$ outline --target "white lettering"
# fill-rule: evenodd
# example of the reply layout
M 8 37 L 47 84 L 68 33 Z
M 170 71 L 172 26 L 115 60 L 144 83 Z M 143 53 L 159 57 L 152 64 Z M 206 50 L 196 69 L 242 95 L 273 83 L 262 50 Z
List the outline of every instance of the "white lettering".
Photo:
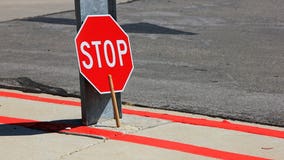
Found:
M 104 51 L 104 56 L 106 64 L 108 66 L 112 68 L 113 67 L 116 65 L 117 55 L 118 57 L 120 66 L 123 66 L 124 64 L 123 60 L 123 56 L 127 54 L 128 48 L 126 41 L 122 40 L 116 40 L 116 44 L 114 44 L 109 40 L 105 40 L 104 42 L 100 41 L 91 41 L 91 47 L 90 44 L 88 42 L 84 41 L 81 43 L 80 47 L 82 54 L 86 56 L 89 59 L 87 60 L 82 60 L 82 62 L 83 66 L 87 69 L 91 69 L 93 67 L 94 63 L 93 58 L 94 54 L 93 51 L 95 51 L 96 55 L 97 65 L 98 63 L 98 68 L 102 68 L 103 66 L 101 56 L 101 50 L 103 53 Z M 114 45 L 118 46 L 116 51 Z M 89 53 L 90 51 L 92 54 L 92 55 Z M 88 51 L 86 50 L 89 49 Z M 103 47 L 102 45 L 103 43 Z
M 85 47 L 90 48 L 90 46 L 88 42 L 85 41 L 81 43 L 80 48 L 82 52 L 86 57 L 87 55 L 87 57 L 89 60 L 89 64 L 86 63 L 86 61 L 82 61 L 83 65 L 86 69 L 91 69 L 93 65 L 93 60 L 91 56 L 84 48 Z
M 99 68 L 102 68 L 101 57 L 100 56 L 99 45 L 101 45 L 101 41 L 91 41 L 91 44 L 95 46 L 96 53 L 98 65 Z
M 115 54 L 114 47 L 111 41 L 110 40 L 106 40 L 104 43 L 104 53 L 106 62 L 109 67 L 114 67 L 116 63 Z M 112 62 L 110 62 L 108 55 L 107 46 L 109 46 L 111 50 L 112 56 Z
M 123 66 L 123 61 L 122 56 L 126 54 L 127 52 L 127 46 L 125 41 L 123 40 L 117 40 L 116 43 L 117 43 L 118 53 L 119 58 L 120 66 Z M 121 49 L 121 45 L 123 45 L 123 50 Z

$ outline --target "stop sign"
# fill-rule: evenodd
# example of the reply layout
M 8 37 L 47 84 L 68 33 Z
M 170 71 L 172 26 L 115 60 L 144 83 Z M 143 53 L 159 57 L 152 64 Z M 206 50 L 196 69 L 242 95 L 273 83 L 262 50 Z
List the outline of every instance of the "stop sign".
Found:
M 112 75 L 114 87 L 115 92 L 122 92 L 124 89 L 133 69 L 133 63 L 131 50 L 128 36 L 115 20 L 109 15 L 89 15 L 86 19 L 82 25 L 81 28 L 75 38 L 75 42 L 78 62 L 79 66 L 80 73 L 94 86 L 99 93 L 110 93 L 110 87 L 108 81 L 108 74 Z

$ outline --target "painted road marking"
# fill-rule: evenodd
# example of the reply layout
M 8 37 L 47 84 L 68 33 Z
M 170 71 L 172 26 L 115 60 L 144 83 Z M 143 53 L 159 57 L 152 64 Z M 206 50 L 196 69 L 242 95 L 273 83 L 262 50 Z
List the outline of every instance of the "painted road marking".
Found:
M 168 120 L 174 122 L 182 123 L 187 124 L 202 126 L 217 128 L 229 130 L 238 131 L 242 132 L 255 134 L 272 137 L 280 138 L 284 138 L 284 131 L 270 129 L 252 126 L 240 124 L 236 124 L 228 121 L 226 120 L 221 121 L 204 119 L 200 118 L 195 118 L 166 114 L 156 113 L 144 111 L 140 111 L 125 109 L 123 110 L 124 112 L 122 113 L 129 114 L 138 115 L 147 117 L 163 119 L 164 120 Z
M 187 124 L 194 125 L 210 127 L 223 129 L 243 132 L 248 133 L 255 134 L 272 137 L 280 138 L 284 138 L 284 131 L 259 127 L 233 123 L 225 120 L 223 121 L 211 120 L 200 118 L 194 118 L 169 114 L 155 113 L 154 112 L 142 111 L 128 109 L 124 109 L 122 110 L 124 114 L 128 114 L 146 117 L 156 118 L 159 119 L 168 120 L 174 122 Z M 51 103 L 65 105 L 69 106 L 80 107 L 81 105 L 79 101 L 66 100 L 36 96 L 22 93 L 18 93 L 7 91 L 0 91 L 0 96 L 5 97 L 22 99 L 35 101 Z
M 94 136 L 102 136 L 108 139 L 126 142 L 134 143 L 139 144 L 156 147 L 166 149 L 178 151 L 193 154 L 214 158 L 230 160 L 238 160 L 242 159 L 249 160 L 268 160 L 267 158 L 263 158 L 259 157 L 224 151 L 203 147 L 177 142 L 170 141 L 166 140 L 141 136 L 130 134 L 125 134 L 121 132 L 113 131 L 102 129 L 92 128 L 84 126 L 79 126 L 67 124 L 51 122 L 42 122 L 34 120 L 17 118 L 10 117 L 0 116 L 0 123 L 8 125 L 15 125 L 33 129 L 41 130 L 49 132 L 53 132 L 62 133 L 83 135 Z

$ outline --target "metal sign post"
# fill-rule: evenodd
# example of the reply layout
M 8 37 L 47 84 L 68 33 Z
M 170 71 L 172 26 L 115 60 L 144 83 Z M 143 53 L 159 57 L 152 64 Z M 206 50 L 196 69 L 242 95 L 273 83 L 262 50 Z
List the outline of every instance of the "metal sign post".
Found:
M 80 84 L 81 100 L 82 122 L 85 125 L 89 125 L 96 124 L 100 118 L 106 118 L 108 119 L 113 118 L 114 113 L 112 107 L 111 94 L 101 94 L 83 77 L 80 73 Z M 116 0 L 75 0 L 75 7 L 77 26 L 77 31 L 80 29 L 81 25 L 85 19 L 88 15 L 93 15 L 110 14 L 116 20 Z M 118 104 L 118 109 L 120 118 L 122 117 L 121 106 L 121 94 L 116 92 L 116 96 Z

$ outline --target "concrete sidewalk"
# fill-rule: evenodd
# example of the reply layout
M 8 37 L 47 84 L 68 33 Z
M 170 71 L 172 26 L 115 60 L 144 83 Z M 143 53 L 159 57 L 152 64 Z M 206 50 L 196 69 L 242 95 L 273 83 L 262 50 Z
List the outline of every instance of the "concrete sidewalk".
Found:
M 43 0 L 20 0 L 22 1 L 14 0 L 2 0 L 0 4 L 0 21 L 6 21 L 16 19 L 41 15 L 57 12 L 69 10 L 74 10 L 74 2 L 71 0 L 59 0 L 61 1 L 55 0 L 47 0 L 49 1 Z
M 97 125 L 88 127 L 80 126 L 80 114 L 79 99 L 54 96 L 43 94 L 29 94 L 11 90 L 0 89 L 0 144 L 0 154 L 2 159 L 35 159 L 39 160 L 52 159 L 84 160 L 85 159 L 121 159 L 125 160 L 142 159 L 148 160 L 157 159 L 169 160 L 178 159 L 238 159 L 275 159 L 280 160 L 284 158 L 284 129 L 275 127 L 259 125 L 206 117 L 202 116 L 162 110 L 141 108 L 133 106 L 123 106 L 124 110 L 124 115 L 121 128 L 115 128 L 115 120 L 106 120 L 100 121 Z M 252 134 L 237 128 L 225 129 L 221 127 L 226 124 L 260 128 L 264 133 Z M 45 132 L 51 128 L 58 128 L 60 123 L 64 123 L 66 128 Z M 265 135 L 267 131 L 275 131 L 279 137 L 275 137 L 275 135 Z M 209 124 L 209 126 L 193 124 L 202 121 Z M 184 123 L 173 119 L 181 117 L 184 119 Z M 220 126 L 210 126 L 210 123 L 220 123 Z M 88 137 L 82 133 L 88 133 Z M 77 125 L 73 130 L 73 125 Z
M 23 0 L 1 0 L 0 7 L 0 21 L 7 21 L 15 19 L 19 19 L 24 18 L 31 17 L 53 13 L 71 10 L 74 10 L 75 6 L 74 5 L 74 0 Z M 124 3 L 129 1 L 131 0 L 117 0 L 117 3 Z

